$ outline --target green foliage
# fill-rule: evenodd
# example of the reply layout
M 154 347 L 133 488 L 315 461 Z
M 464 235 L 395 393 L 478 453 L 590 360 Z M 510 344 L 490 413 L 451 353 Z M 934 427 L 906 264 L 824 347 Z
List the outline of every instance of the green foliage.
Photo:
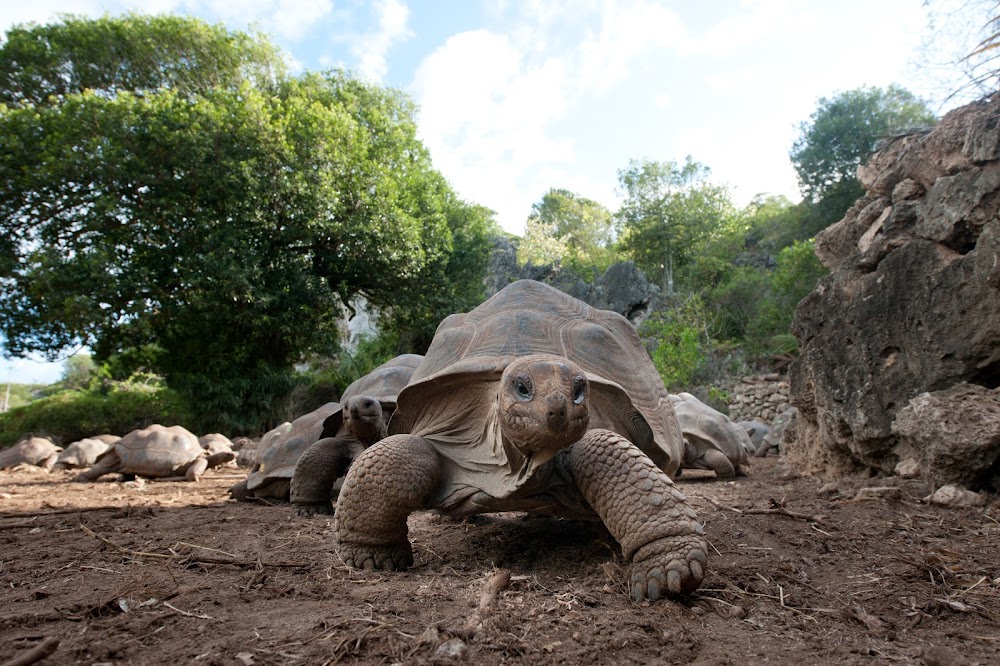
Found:
M 531 262 L 538 265 L 558 262 L 578 272 L 595 276 L 605 271 L 616 258 L 612 250 L 612 215 L 606 208 L 597 202 L 580 196 L 567 190 L 553 188 L 548 191 L 539 202 L 533 204 L 532 212 L 526 223 L 525 237 L 518 249 L 518 259 L 521 264 Z
M 668 391 L 675 393 L 689 390 L 696 381 L 698 371 L 707 357 L 710 344 L 707 333 L 709 314 L 700 298 L 693 296 L 677 303 L 668 310 L 658 312 L 643 321 L 638 332 L 652 350 L 651 357 Z
M 137 382 L 126 382 L 95 390 L 66 390 L 0 414 L 0 447 L 13 445 L 23 434 L 31 432 L 48 434 L 65 444 L 90 436 L 105 433 L 123 435 L 135 429 L 158 423 L 166 425 L 180 424 L 190 428 L 190 416 L 180 395 L 170 390 Z
M 626 197 L 616 216 L 620 250 L 628 256 L 649 276 L 659 276 L 664 292 L 671 295 L 674 290 L 674 272 L 686 266 L 691 260 L 699 243 L 714 233 L 735 211 L 726 188 L 708 183 L 709 169 L 688 157 L 682 166 L 673 162 L 631 161 L 627 169 L 618 171 L 619 180 Z
M 65 359 L 63 374 L 59 383 L 64 389 L 79 390 L 88 388 L 97 377 L 99 368 L 90 355 L 79 353 Z
M 64 14 L 59 22 L 47 25 L 18 25 L 8 30 L 0 55 L 0 103 L 15 107 L 53 103 L 89 91 L 110 98 L 123 91 L 153 93 L 168 87 L 182 95 L 199 94 L 215 88 L 237 88 L 245 81 L 259 87 L 266 87 L 282 74 L 284 68 L 280 52 L 261 35 L 229 32 L 223 25 L 209 25 L 197 19 L 179 16 L 130 14 L 121 17 L 92 19 Z
M 277 65 L 276 50 L 264 39 L 185 18 L 132 16 L 94 20 L 68 18 L 59 24 L 16 28 L 0 49 L 0 97 L 8 103 L 0 108 L 0 238 L 5 239 L 0 276 L 0 328 L 11 354 L 55 353 L 68 347 L 90 346 L 99 362 L 118 360 L 118 375 L 148 365 L 200 411 L 199 423 L 233 432 L 269 424 L 294 382 L 293 364 L 311 354 L 331 354 L 337 348 L 336 304 L 361 293 L 377 308 L 396 307 L 424 330 L 432 317 L 473 300 L 483 235 L 484 215 L 457 202 L 417 138 L 414 105 L 403 93 L 368 84 L 340 71 L 285 78 Z
M 394 336 L 397 340 L 398 353 L 411 352 L 421 353 L 426 350 L 440 321 L 451 314 L 470 310 L 485 299 L 485 280 L 492 246 L 492 238 L 500 233 L 493 210 L 467 203 L 447 192 L 443 195 L 450 241 L 447 251 L 425 265 L 409 287 L 398 291 L 397 295 L 380 317 L 379 324 L 387 336 Z
M 903 88 L 893 85 L 885 89 L 865 87 L 841 93 L 829 99 L 821 98 L 809 122 L 800 123 L 800 136 L 793 146 L 790 156 L 798 176 L 803 196 L 818 208 L 814 211 L 826 225 L 838 221 L 863 191 L 856 177 L 857 168 L 873 154 L 881 141 L 908 130 L 931 126 L 937 121 L 925 103 Z
M 557 225 L 553 222 L 547 221 L 537 216 L 531 216 L 526 220 L 524 237 L 517 246 L 517 260 L 520 265 L 532 264 L 540 266 L 561 262 L 568 254 L 569 250 L 567 238 L 557 236 Z

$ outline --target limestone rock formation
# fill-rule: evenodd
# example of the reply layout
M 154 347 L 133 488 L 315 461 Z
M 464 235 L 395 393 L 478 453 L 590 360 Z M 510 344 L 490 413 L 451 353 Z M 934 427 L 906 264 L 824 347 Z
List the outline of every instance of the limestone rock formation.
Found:
M 617 312 L 630 320 L 633 324 L 638 325 L 649 311 L 659 290 L 657 286 L 649 282 L 643 273 L 630 261 L 620 262 L 613 265 L 589 284 L 573 271 L 561 267 L 557 264 L 538 266 L 532 264 L 518 265 L 516 257 L 516 248 L 506 239 L 496 238 L 490 260 L 486 278 L 487 296 L 491 296 L 513 282 L 522 279 L 530 279 L 546 283 L 596 308 Z
M 937 484 L 953 484 L 968 487 L 994 487 L 993 478 L 1000 470 L 1000 389 L 989 390 L 980 386 L 963 383 L 942 391 L 922 393 L 909 401 L 909 405 L 899 412 L 892 426 L 892 431 L 900 440 L 899 452 L 904 466 L 909 459 L 918 462 L 922 477 Z
M 867 468 L 891 473 L 919 441 L 892 431 L 897 415 L 920 393 L 943 391 L 965 381 L 992 391 L 1000 383 L 1000 95 L 950 111 L 932 131 L 899 137 L 880 150 L 858 174 L 867 191 L 842 220 L 817 236 L 816 253 L 831 272 L 798 306 L 793 327 L 802 354 L 789 371 L 792 401 L 799 409 L 796 442 L 785 451 L 788 461 L 811 473 L 834 475 Z M 936 454 L 917 456 L 931 466 Z

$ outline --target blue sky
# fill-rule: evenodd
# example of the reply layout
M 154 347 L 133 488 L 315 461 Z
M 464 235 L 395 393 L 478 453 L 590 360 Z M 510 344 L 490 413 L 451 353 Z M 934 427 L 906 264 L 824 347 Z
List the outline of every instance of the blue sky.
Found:
M 184 13 L 241 30 L 254 28 L 266 33 L 285 50 L 293 71 L 348 67 L 371 80 L 406 91 L 418 103 L 420 134 L 436 165 L 463 198 L 495 209 L 502 227 L 519 235 L 533 204 L 551 187 L 565 188 L 617 209 L 617 174 L 632 158 L 682 162 L 688 154 L 711 169 L 713 180 L 729 187 L 740 205 L 761 193 L 782 194 L 797 201 L 798 187 L 787 153 L 820 99 L 863 86 L 900 84 L 928 101 L 939 114 L 957 102 L 942 103 L 955 81 L 953 71 L 936 65 L 950 62 L 965 45 L 941 41 L 941 31 L 930 32 L 923 0 L 553 0 L 118 0 L 0 0 L 0 31 L 23 21 L 50 22 L 63 12 L 95 16 L 131 11 Z M 61 364 L 0 359 L 0 382 L 53 382 L 60 377 Z M 932 0 L 936 9 L 960 0 Z

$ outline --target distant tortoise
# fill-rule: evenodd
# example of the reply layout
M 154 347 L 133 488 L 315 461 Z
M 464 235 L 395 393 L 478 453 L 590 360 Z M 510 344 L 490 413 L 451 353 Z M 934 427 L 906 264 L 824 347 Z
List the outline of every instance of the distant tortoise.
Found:
M 37 436 L 27 436 L 16 444 L 0 452 L 0 469 L 12 468 L 20 464 L 27 464 L 40 467 L 47 470 L 52 468 L 63 448 L 56 445 L 48 438 Z
M 765 457 L 772 449 L 780 453 L 780 444 L 783 438 L 786 428 L 793 423 L 797 416 L 797 408 L 793 407 L 789 407 L 776 417 L 771 425 L 770 430 L 764 439 L 761 446 L 757 450 L 755 455 L 758 457 Z
M 318 437 L 322 429 L 322 421 L 333 412 L 335 403 L 329 403 L 312 412 L 300 417 L 293 423 L 285 422 L 266 433 L 254 449 L 254 461 L 250 468 L 247 478 L 233 485 L 229 490 L 230 497 L 240 501 L 251 501 L 257 499 L 276 499 L 288 502 L 291 476 L 298 458 Z M 291 435 L 294 426 L 296 430 L 296 436 Z
M 664 385 L 631 324 L 618 313 L 599 310 L 542 283 L 526 280 L 512 283 L 469 313 L 449 316 L 439 326 L 425 358 L 398 397 L 398 409 L 390 423 L 391 435 L 362 453 L 348 471 L 338 502 L 336 526 L 338 554 L 350 568 L 403 570 L 414 562 L 407 534 L 407 514 L 427 508 L 453 517 L 496 511 L 527 511 L 602 520 L 632 563 L 630 587 L 633 597 L 655 599 L 666 593 L 689 593 L 701 583 L 707 558 L 706 543 L 695 514 L 668 475 L 678 470 L 683 450 L 681 434 Z
M 198 438 L 199 444 L 209 455 L 228 452 L 233 453 L 232 460 L 223 464 L 229 467 L 237 467 L 236 462 L 237 454 L 230 439 L 219 433 L 209 433 Z
M 95 464 L 98 457 L 110 448 L 110 444 L 95 438 L 85 438 L 70 444 L 58 457 L 53 467 L 55 469 L 71 469 L 88 468 Z
M 733 478 L 744 473 L 740 466 L 746 466 L 753 446 L 748 433 L 725 415 L 699 400 L 689 392 L 670 396 L 684 437 L 684 453 L 682 469 L 694 469 L 713 470 L 718 478 Z
M 231 451 L 210 455 L 199 445 L 197 437 L 181 426 L 166 427 L 154 424 L 146 428 L 133 431 L 112 445 L 110 449 L 99 457 L 94 466 L 78 475 L 74 480 L 82 482 L 93 481 L 106 474 L 118 472 L 127 475 L 134 475 L 168 481 L 197 481 L 208 468 L 217 466 L 234 459 L 235 455 Z
M 748 434 L 754 449 L 750 452 L 755 454 L 757 449 L 761 446 L 764 438 L 768 433 L 770 429 L 768 425 L 758 420 L 742 420 L 735 423 Z
M 244 436 L 232 439 L 232 448 L 237 454 L 236 463 L 238 467 L 247 468 L 253 467 L 256 463 L 256 455 L 259 441 Z
M 361 452 L 387 436 L 388 421 L 395 409 L 397 396 L 424 357 L 416 354 L 405 354 L 393 358 L 352 383 L 346 388 L 340 400 L 341 408 L 325 419 L 320 439 L 305 451 L 299 459 L 292 476 L 290 498 L 299 516 L 333 513 L 332 500 L 336 494 L 335 483 L 342 478 L 353 461 Z

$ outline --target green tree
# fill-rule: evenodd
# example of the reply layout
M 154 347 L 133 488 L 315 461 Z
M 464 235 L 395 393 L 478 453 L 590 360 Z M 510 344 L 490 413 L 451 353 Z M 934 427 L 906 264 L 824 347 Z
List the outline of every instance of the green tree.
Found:
M 568 239 L 564 236 L 560 237 L 555 222 L 543 219 L 538 216 L 532 215 L 527 219 L 524 236 L 517 248 L 517 260 L 521 265 L 531 263 L 539 266 L 560 262 L 569 254 Z
M 60 383 L 62 388 L 69 389 L 86 389 L 97 376 L 98 368 L 90 354 L 77 353 L 66 359 L 63 364 L 63 371 Z
M 0 329 L 13 356 L 35 351 L 52 354 L 69 346 L 91 346 L 98 361 L 127 358 L 130 350 L 185 395 L 211 425 L 229 432 L 256 430 L 273 422 L 294 380 L 294 364 L 310 352 L 331 352 L 337 345 L 336 303 L 360 293 L 378 308 L 447 286 L 416 281 L 429 264 L 440 264 L 453 246 L 448 189 L 416 135 L 413 104 L 400 92 L 371 85 L 342 72 L 281 77 L 264 38 L 229 32 L 191 19 L 128 16 L 94 21 L 70 18 L 56 25 L 18 28 L 0 50 L 7 72 L 0 84 L 0 226 L 9 254 L 0 278 Z M 122 55 L 101 45 L 111 36 L 132 47 Z M 84 73 L 91 69 L 106 73 L 91 82 Z M 193 45 L 211 45 L 203 58 Z
M 668 295 L 674 293 L 674 273 L 689 262 L 697 245 L 717 230 L 735 211 L 726 188 L 708 183 L 709 169 L 688 157 L 682 166 L 674 162 L 630 161 L 628 168 L 618 172 L 619 181 L 626 197 L 616 216 L 620 250 L 634 260 L 638 267 L 649 275 L 661 275 L 661 286 Z
M 539 259 L 557 254 L 556 259 L 581 272 L 594 274 L 603 272 L 615 260 L 611 248 L 613 227 L 611 213 L 601 204 L 564 189 L 551 188 L 532 208 L 532 212 L 527 221 L 526 234 L 518 253 L 538 263 L 551 263 Z
M 887 88 L 864 87 L 840 93 L 832 98 L 821 98 L 809 121 L 800 124 L 800 135 L 792 147 L 790 157 L 796 171 L 803 196 L 814 206 L 823 227 L 839 220 L 851 205 L 864 193 L 856 175 L 858 166 L 867 161 L 882 141 L 893 135 L 909 130 L 931 126 L 937 121 L 927 105 L 902 87 L 892 85 Z

